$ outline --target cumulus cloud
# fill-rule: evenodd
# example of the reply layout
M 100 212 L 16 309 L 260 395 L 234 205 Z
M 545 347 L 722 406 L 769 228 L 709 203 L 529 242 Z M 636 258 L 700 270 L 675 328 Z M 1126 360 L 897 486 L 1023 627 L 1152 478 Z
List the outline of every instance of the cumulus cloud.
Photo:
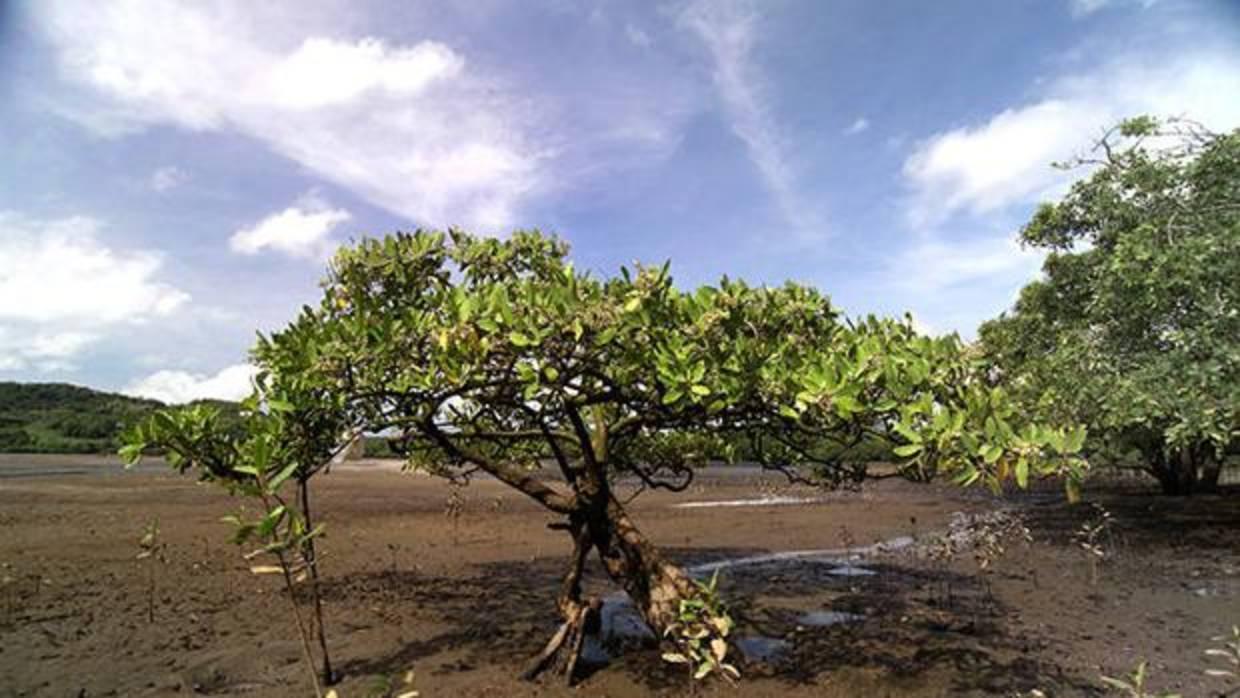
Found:
M 95 326 L 167 315 L 190 299 L 187 293 L 154 279 L 162 264 L 161 254 L 148 250 L 115 250 L 103 244 L 97 237 L 102 225 L 92 218 L 79 217 L 50 221 L 30 220 L 11 213 L 0 213 L 0 319 L 36 323 L 73 323 Z
M 920 294 L 931 294 L 955 287 L 988 280 L 1012 280 L 1025 283 L 1036 274 L 1044 257 L 1042 252 L 1024 248 L 1008 234 L 962 241 L 928 237 L 910 246 L 894 257 L 890 267 L 890 276 L 895 284 Z
M 165 166 L 157 169 L 151 176 L 149 180 L 149 185 L 151 189 L 158 193 L 163 193 L 182 185 L 188 180 L 188 174 L 176 166 Z
M 1240 126 L 1240 100 L 1235 100 L 1235 76 L 1240 74 L 1240 61 L 1234 54 L 1189 53 L 1167 61 L 1127 56 L 1086 73 L 1066 76 L 1051 82 L 1035 101 L 1001 111 L 981 122 L 934 134 L 920 143 L 903 165 L 903 174 L 913 193 L 908 213 L 915 226 L 935 223 L 960 210 L 982 215 L 1016 204 L 1026 204 L 1061 193 L 1079 172 L 1061 172 L 1049 165 L 1088 148 L 1101 129 L 1122 118 L 1142 113 L 1189 116 L 1219 130 Z
M 99 337 L 97 333 L 69 330 L 43 330 L 33 327 L 0 324 L 0 371 L 18 371 L 34 368 L 44 372 L 73 370 L 76 366 L 70 359 Z
M 381 206 L 429 225 L 463 224 L 489 229 L 512 224 L 524 198 L 541 185 L 539 165 L 544 154 L 526 143 L 522 133 L 523 106 L 502 87 L 469 70 L 462 55 L 434 40 L 394 46 L 374 38 L 347 39 L 289 34 L 300 26 L 275 10 L 228 3 L 156 3 L 125 1 L 104 3 L 42 2 L 36 15 L 56 50 L 62 74 L 72 83 L 86 86 L 109 101 L 98 110 L 108 118 L 87 121 L 115 133 L 118 120 L 136 127 L 163 123 L 194 130 L 227 130 L 253 137 L 326 179 L 354 191 Z
M 150 250 L 113 249 L 100 240 L 101 223 L 86 216 L 47 221 L 31 219 L 12 212 L 0 212 L 0 355 L 7 357 L 0 365 L 11 371 L 45 360 L 67 361 L 115 326 L 168 316 L 190 300 L 188 294 L 157 278 L 162 265 L 162 255 Z
M 712 60 L 714 83 L 734 132 L 745 144 L 749 155 L 784 218 L 802 238 L 817 238 L 823 233 L 821 217 L 816 209 L 804 201 L 799 191 L 784 139 L 766 96 L 766 81 L 755 63 L 753 52 L 759 37 L 759 19 L 755 9 L 741 2 L 710 2 L 700 0 L 685 8 L 679 17 L 680 24 L 696 34 L 706 47 Z
M 982 321 L 996 316 L 1014 302 L 1020 288 L 1038 276 L 1044 256 L 1043 251 L 1023 248 L 1007 233 L 998 231 L 994 234 L 962 239 L 943 236 L 925 236 L 890 259 L 880 273 L 879 286 L 892 306 L 912 311 L 918 331 L 928 335 L 956 330 L 969 337 Z
M 343 209 L 333 209 L 314 197 L 304 197 L 301 201 L 280 212 L 271 214 L 252 226 L 238 230 L 230 237 L 229 244 L 232 250 L 243 254 L 252 255 L 268 249 L 297 257 L 320 259 L 328 256 L 335 245 L 329 239 L 330 233 L 340 224 L 351 219 L 349 212 Z
M 256 370 L 251 364 L 238 364 L 227 367 L 212 375 L 203 375 L 176 370 L 161 370 L 126 385 L 120 392 L 128 395 L 158 400 L 170 404 L 180 404 L 201 399 L 240 400 L 249 394 Z
M 391 49 L 381 40 L 368 37 L 356 42 L 345 42 L 316 37 L 305 40 L 296 51 L 274 64 L 259 82 L 265 99 L 278 106 L 291 109 L 311 109 L 352 102 L 369 90 L 380 90 L 399 95 L 415 95 L 434 82 L 458 77 L 464 66 L 464 60 L 445 45 L 427 40 L 413 46 Z
M 1069 0 L 1069 8 L 1073 17 L 1080 18 L 1088 16 L 1106 8 L 1118 5 L 1138 5 L 1145 9 L 1155 4 L 1157 0 Z
M 867 130 L 870 126 L 870 122 L 865 117 L 859 117 L 843 131 L 845 135 L 854 135 L 859 134 Z

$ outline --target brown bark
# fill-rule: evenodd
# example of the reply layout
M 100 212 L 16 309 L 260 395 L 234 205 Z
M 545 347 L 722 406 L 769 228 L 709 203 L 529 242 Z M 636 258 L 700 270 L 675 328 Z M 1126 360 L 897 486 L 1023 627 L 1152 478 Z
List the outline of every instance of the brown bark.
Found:
M 573 534 L 574 550 L 562 583 L 557 605 L 564 620 L 543 649 L 522 676 L 527 680 L 532 680 L 542 673 L 554 667 L 557 673 L 561 673 L 570 686 L 573 682 L 586 635 L 598 632 L 601 603 L 596 599 L 582 601 L 580 583 L 585 561 L 592 547 L 587 529 L 575 518 L 565 527 Z
M 571 683 L 575 677 L 575 670 L 585 636 L 598 631 L 601 606 L 597 599 L 581 600 L 580 580 L 585 560 L 590 550 L 596 550 L 609 577 L 623 588 L 656 636 L 661 637 L 663 632 L 678 617 L 681 601 L 696 592 L 692 580 L 682 569 L 667 560 L 637 528 L 619 501 L 609 494 L 603 504 L 593 508 L 589 515 L 576 516 L 567 526 L 574 534 L 574 551 L 557 603 L 564 621 L 524 675 L 529 680 L 554 667 Z
M 662 633 L 678 617 L 680 601 L 693 595 L 695 587 L 690 577 L 679 567 L 668 561 L 636 527 L 619 501 L 609 494 L 604 516 L 590 522 L 591 536 L 607 574 L 624 589 L 657 637 L 662 637 Z

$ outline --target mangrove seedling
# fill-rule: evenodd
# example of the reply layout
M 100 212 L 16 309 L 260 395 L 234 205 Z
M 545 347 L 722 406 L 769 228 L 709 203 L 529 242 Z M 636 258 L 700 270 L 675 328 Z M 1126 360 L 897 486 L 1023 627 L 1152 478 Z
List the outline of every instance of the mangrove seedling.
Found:
M 734 624 L 718 594 L 718 571 L 705 583 L 694 580 L 698 594 L 680 600 L 678 617 L 664 630 L 664 636 L 674 644 L 677 650 L 663 653 L 662 657 L 666 662 L 686 665 L 693 680 L 700 681 L 712 675 L 721 676 L 729 681 L 740 677 L 739 670 L 732 664 L 726 661 L 729 649 L 728 639 Z
M 144 532 L 138 543 L 140 550 L 136 557 L 137 560 L 146 560 L 148 580 L 147 591 L 147 611 L 148 623 L 154 623 L 155 600 L 157 589 L 157 566 L 167 562 L 165 551 L 166 543 L 161 540 L 158 519 L 151 519 L 144 528 Z
M 1102 682 L 1115 691 L 1120 693 L 1128 698 L 1183 698 L 1180 694 L 1168 692 L 1150 692 L 1146 687 L 1146 682 L 1148 678 L 1147 667 L 1147 662 L 1143 660 L 1139 662 L 1132 672 L 1122 679 L 1103 675 L 1100 678 Z

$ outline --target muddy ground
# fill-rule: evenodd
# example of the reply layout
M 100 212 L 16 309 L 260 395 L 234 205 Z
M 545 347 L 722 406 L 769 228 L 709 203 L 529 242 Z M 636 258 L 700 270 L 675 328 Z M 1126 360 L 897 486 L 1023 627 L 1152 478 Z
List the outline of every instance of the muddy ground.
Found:
M 872 575 L 841 576 L 837 564 L 812 559 L 725 569 L 722 587 L 740 624 L 735 636 L 777 648 L 769 659 L 744 663 L 742 686 L 706 685 L 698 696 L 894 696 L 1029 695 L 1036 689 L 1053 696 L 1102 695 L 1098 674 L 1120 675 L 1142 658 L 1151 659 L 1152 686 L 1194 696 L 1219 695 L 1226 682 L 1203 675 L 1210 638 L 1240 621 L 1240 494 L 1172 500 L 1145 491 L 1088 493 L 1115 513 L 1116 525 L 1102 540 L 1108 554 L 1093 584 L 1087 556 L 1071 539 L 1093 508 L 1067 505 L 1052 493 L 1006 499 L 945 488 L 884 481 L 857 493 L 833 493 L 813 502 L 767 506 L 675 508 L 674 503 L 752 498 L 760 495 L 819 496 L 746 473 L 703 478 L 689 493 L 646 493 L 631 506 L 638 525 L 674 559 L 692 565 L 771 552 L 854 547 L 910 535 L 921 544 L 854 562 Z M 250 576 L 221 519 L 240 502 L 157 468 L 124 474 L 109 460 L 4 455 L 0 470 L 0 696 L 310 696 L 287 603 L 275 578 Z M 317 497 L 329 531 L 323 543 L 328 629 L 343 698 L 384 694 L 384 686 L 412 668 L 421 696 L 674 696 L 691 694 L 683 671 L 662 663 L 655 647 L 626 651 L 570 689 L 552 678 L 531 685 L 514 678 L 555 628 L 554 592 L 567 549 L 566 535 L 545 528 L 551 517 L 494 482 L 476 481 L 464 490 L 464 513 L 458 520 L 446 515 L 446 483 L 363 464 L 340 469 L 323 479 Z M 916 554 L 960 512 L 980 513 L 1002 508 L 1019 510 L 1027 521 L 1035 542 L 1012 545 L 988 574 L 981 574 L 968 551 L 945 563 Z M 147 569 L 135 557 L 145 522 L 159 519 L 169 558 L 158 570 L 154 623 L 147 622 Z M 813 610 L 855 614 L 851 622 L 816 627 L 802 615 Z M 610 586 L 593 570 L 588 590 L 605 595 Z

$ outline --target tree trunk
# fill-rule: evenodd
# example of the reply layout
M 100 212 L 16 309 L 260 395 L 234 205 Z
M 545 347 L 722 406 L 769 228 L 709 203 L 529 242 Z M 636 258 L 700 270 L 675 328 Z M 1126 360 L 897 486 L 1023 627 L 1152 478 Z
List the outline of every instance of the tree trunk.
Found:
M 583 564 L 590 550 L 597 550 L 604 568 L 610 578 L 623 588 L 656 636 L 662 638 L 663 630 L 676 621 L 680 608 L 680 601 L 693 595 L 696 589 L 691 579 L 682 569 L 666 560 L 635 526 L 620 502 L 607 493 L 605 502 L 597 506 L 584 505 L 588 513 L 573 517 L 567 525 L 561 525 L 573 533 L 574 549 L 557 604 L 564 621 L 524 675 L 527 680 L 553 668 L 572 683 L 585 635 L 599 632 L 601 603 L 596 599 L 582 601 L 580 585 Z
M 593 546 L 589 539 L 589 533 L 578 517 L 573 517 L 569 524 L 562 526 L 572 533 L 574 550 L 562 583 L 557 605 L 563 619 L 559 628 L 523 675 L 526 680 L 532 680 L 548 669 L 553 669 L 564 676 L 567 683 L 572 686 L 586 635 L 598 632 L 601 603 L 596 599 L 582 600 L 580 583 L 585 561 Z
M 1198 483 L 1198 469 L 1196 460 L 1189 449 L 1183 449 L 1169 454 L 1160 453 L 1154 459 L 1150 469 L 1160 483 L 1164 494 L 1172 496 L 1189 496 L 1196 491 Z M 1217 481 L 1217 474 L 1213 480 Z
M 657 549 L 636 527 L 621 504 L 614 496 L 609 495 L 602 516 L 592 518 L 589 524 L 591 536 L 607 574 L 624 589 L 657 637 L 662 637 L 664 630 L 676 620 L 680 609 L 680 601 L 694 595 L 696 588 L 688 574 L 679 567 L 665 559 Z
M 1207 453 L 1202 460 L 1198 485 L 1198 492 L 1211 493 L 1217 492 L 1218 488 L 1218 483 L 1222 469 L 1222 459 L 1215 457 L 1213 453 Z

